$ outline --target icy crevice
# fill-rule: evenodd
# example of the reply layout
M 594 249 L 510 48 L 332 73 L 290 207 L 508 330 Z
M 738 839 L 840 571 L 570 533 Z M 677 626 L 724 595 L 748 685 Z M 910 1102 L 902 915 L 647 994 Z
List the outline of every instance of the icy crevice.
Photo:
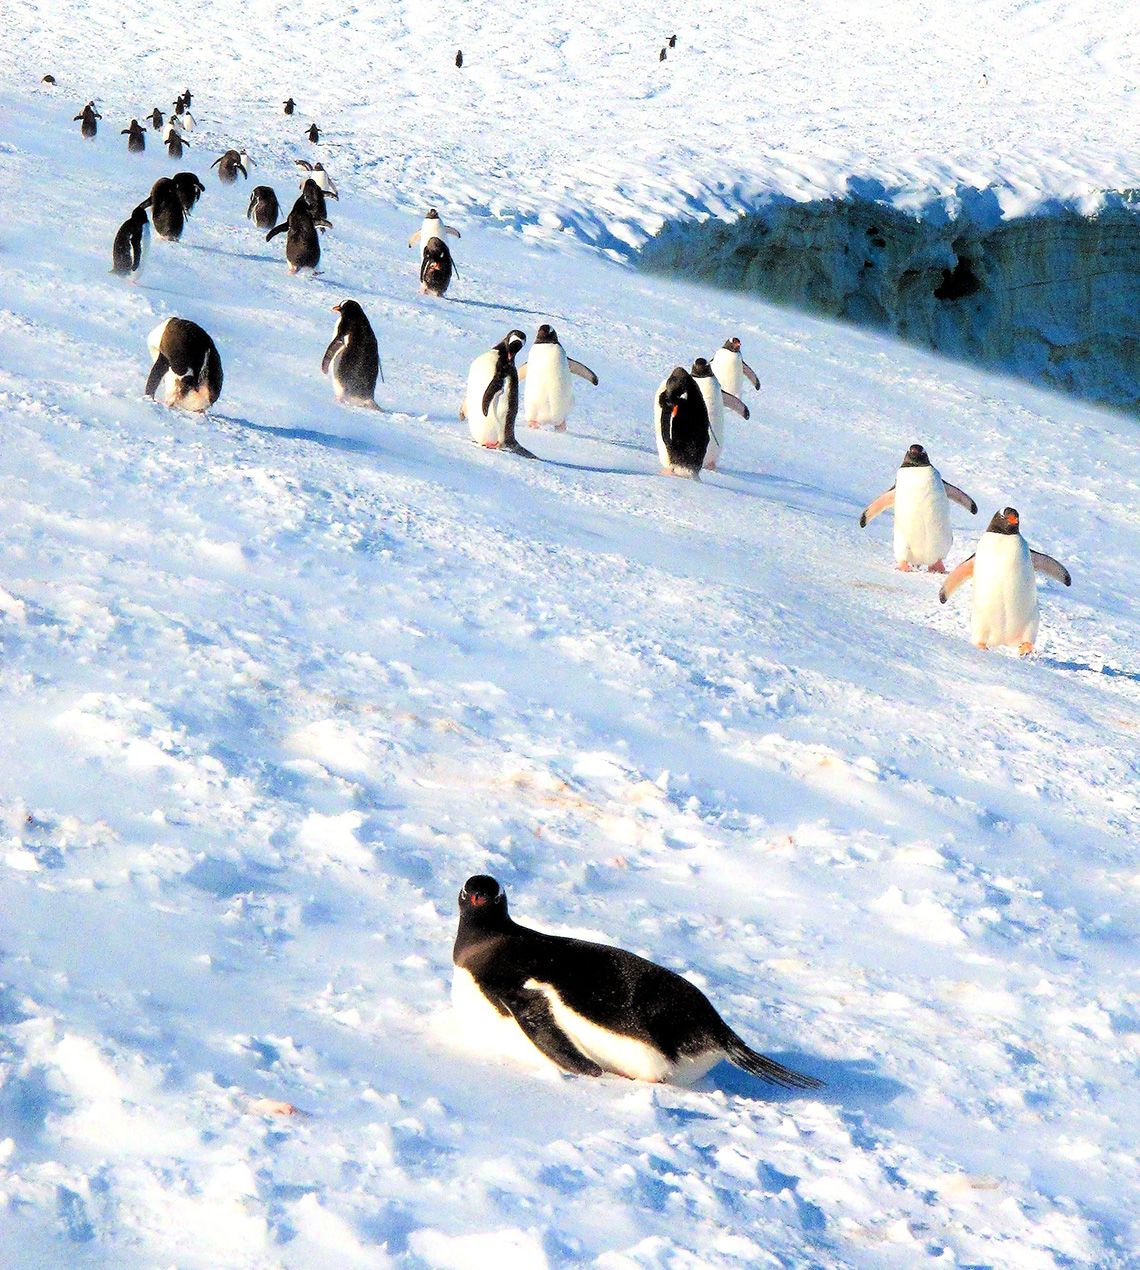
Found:
M 860 195 L 813 202 L 773 199 L 731 223 L 716 220 L 669 222 L 638 253 L 638 266 L 651 272 L 679 274 L 892 334 L 951 357 L 997 368 L 1091 400 L 1140 413 L 1140 191 L 1106 195 L 1093 215 L 1058 206 L 1031 216 L 1005 220 L 992 191 L 959 191 L 955 198 L 913 214 Z

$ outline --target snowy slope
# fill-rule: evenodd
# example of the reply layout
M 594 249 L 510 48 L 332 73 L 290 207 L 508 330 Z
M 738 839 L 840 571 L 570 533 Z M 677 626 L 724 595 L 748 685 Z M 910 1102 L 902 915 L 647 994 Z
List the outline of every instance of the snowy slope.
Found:
M 945 1265 L 1128 1265 L 1140 1236 L 1137 1148 L 1137 640 L 1140 442 L 1131 422 L 756 303 L 637 276 L 566 240 L 556 252 L 461 219 L 460 283 L 443 303 L 415 295 L 412 137 L 402 187 L 344 151 L 322 279 L 289 279 L 279 250 L 242 219 L 249 190 L 210 184 L 181 244 L 158 244 L 137 289 L 107 276 L 113 230 L 168 162 L 159 153 L 129 160 L 111 121 L 93 146 L 79 142 L 70 98 L 6 90 L 0 156 L 0 642 L 0 1263 L 6 1266 Z M 751 1042 L 829 1083 L 823 1096 L 790 1101 L 725 1068 L 691 1091 L 565 1079 L 483 1056 L 457 1028 L 447 1002 L 457 888 L 483 869 L 502 879 L 521 920 L 621 943 L 691 975 Z M 981 655 L 968 644 L 968 593 L 940 609 L 933 578 L 894 573 L 885 519 L 860 532 L 856 520 L 915 438 L 982 509 L 976 521 L 955 508 L 958 560 L 996 507 L 1013 502 L 1031 542 L 1072 568 L 1073 590 L 1045 585 L 1039 656 Z M 469 360 L 516 322 L 530 332 L 545 319 L 598 375 L 566 437 L 534 436 L 537 464 L 476 451 L 454 416 Z M 764 387 L 715 475 L 696 485 L 656 477 L 647 401 L 662 373 L 738 333 Z M 210 419 L 176 416 L 142 399 L 146 330 L 171 311 L 202 321 L 221 348 L 227 385 Z M 380 416 L 336 409 L 318 369 L 337 301 L 353 295 L 373 317 L 387 373 Z M 298 128 L 264 112 L 242 129 L 263 180 L 288 190 Z M 93 86 L 106 28 L 95 12 L 63 48 Z M 269 102 L 304 76 L 307 31 L 299 26 L 289 82 L 264 87 Z M 219 104 L 192 73 L 201 119 L 245 108 Z M 453 171 L 488 182 L 472 151 L 455 150 Z M 261 1115 L 257 1098 L 289 1100 L 304 1116 Z M 446 209 L 476 206 L 440 176 Z M 217 151 L 195 148 L 181 165 L 202 172 Z M 129 74 L 108 60 L 107 92 Z

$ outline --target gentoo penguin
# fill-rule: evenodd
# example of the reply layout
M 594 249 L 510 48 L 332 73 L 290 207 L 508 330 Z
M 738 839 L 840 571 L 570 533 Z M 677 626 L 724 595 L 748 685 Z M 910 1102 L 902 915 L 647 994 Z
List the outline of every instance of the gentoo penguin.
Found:
M 266 230 L 276 225 L 279 219 L 280 207 L 275 193 L 271 187 L 262 185 L 253 188 L 247 210 L 247 218 L 252 220 L 259 229 Z
M 188 109 L 183 108 L 176 116 L 172 116 L 172 120 L 176 125 L 179 131 L 186 132 L 194 130 L 195 126 L 195 120 Z
M 166 319 L 153 329 L 147 337 L 148 348 L 154 360 L 145 389 L 146 396 L 153 398 L 162 383 L 167 406 L 177 406 L 190 411 L 204 412 L 220 397 L 223 380 L 221 360 L 213 341 L 206 331 L 192 321 L 175 317 Z
M 312 123 L 309 128 L 307 135 L 310 142 L 315 144 L 319 143 L 320 133 L 316 124 Z
M 278 225 L 266 234 L 266 242 L 283 233 L 287 233 L 286 255 L 291 275 L 303 268 L 311 268 L 315 272 L 321 256 L 318 228 L 331 228 L 327 220 L 315 221 L 300 197 L 291 210 L 286 222 Z
M 1040 571 L 1070 587 L 1072 580 L 1068 570 L 1052 557 L 1030 549 L 1020 533 L 1018 510 L 1008 507 L 994 515 L 979 542 L 975 554 L 959 565 L 948 575 L 938 595 L 942 604 L 967 579 L 972 577 L 974 584 L 971 629 L 973 642 L 981 649 L 1002 645 L 1017 645 L 1021 656 L 1032 653 L 1039 626 L 1039 611 L 1034 573 Z
M 309 177 L 302 183 L 300 200 L 308 209 L 312 217 L 317 221 L 325 220 L 327 216 L 326 194 L 313 178 Z M 328 196 L 339 201 L 338 196 L 335 192 L 329 191 Z
M 151 124 L 153 130 L 158 131 L 162 129 L 164 121 L 164 117 L 161 111 L 156 106 L 149 117 Z
M 565 431 L 567 419 L 574 402 L 572 379 L 575 375 L 596 386 L 599 382 L 596 374 L 585 365 L 567 356 L 553 327 L 545 323 L 538 328 L 526 365 L 521 368 L 519 376 L 525 382 L 524 413 L 529 426 L 533 428 L 552 423 L 556 431 Z
M 376 337 L 366 315 L 360 305 L 354 300 L 346 300 L 333 307 L 333 311 L 340 315 L 334 336 L 325 352 L 321 371 L 330 375 L 337 401 L 378 410 L 374 397 L 377 375 L 382 373 Z
M 81 134 L 84 139 L 93 139 L 97 132 L 97 121 L 103 117 L 96 111 L 93 102 L 89 102 L 78 115 L 74 117 L 74 121 L 81 121 Z
M 127 129 L 121 130 L 121 134 L 128 137 L 127 147 L 129 152 L 134 153 L 144 152 L 146 147 L 145 136 L 145 131 L 135 118 L 131 122 Z
M 41 78 L 41 83 L 51 86 L 55 86 L 57 81 L 54 76 L 50 74 L 46 74 Z
M 704 469 L 715 470 L 725 441 L 725 411 L 726 407 L 747 420 L 750 416 L 748 409 L 737 396 L 723 389 L 706 358 L 699 358 L 694 361 L 690 372 L 698 387 L 705 402 L 709 425 L 709 441 L 703 464 Z
M 294 112 L 296 104 L 294 100 L 290 97 L 283 103 L 284 113 L 286 115 L 292 115 Z
M 741 343 L 738 337 L 732 337 L 715 353 L 711 363 L 712 370 L 724 391 L 731 393 L 738 398 L 742 398 L 743 381 L 746 377 L 754 389 L 759 390 L 760 385 L 756 373 L 741 357 Z
M 337 189 L 331 177 L 320 161 L 314 164 L 304 159 L 295 159 L 294 164 L 304 168 L 322 191 L 331 196 L 337 197 Z M 303 188 L 306 179 L 311 179 L 304 176 L 298 184 Z
M 142 206 L 151 208 L 151 222 L 159 237 L 169 241 L 178 241 L 184 229 L 185 221 L 185 211 L 175 179 L 161 178 L 153 185 L 149 196 Z
M 898 569 L 909 572 L 913 566 L 923 566 L 936 573 L 945 572 L 944 559 L 953 541 L 948 502 L 954 501 L 976 514 L 977 504 L 958 487 L 943 481 L 938 470 L 933 467 L 923 446 L 915 442 L 908 448 L 896 477 L 896 484 L 867 506 L 860 518 L 860 527 L 864 527 L 887 507 L 894 507 L 894 553 Z
M 463 55 L 462 50 L 458 50 L 455 59 L 455 67 L 461 69 L 463 65 Z
M 654 424 L 658 453 L 664 473 L 698 479 L 710 441 L 709 416 L 704 396 L 691 374 L 678 365 L 659 386 L 654 398 Z
M 176 136 L 181 136 L 178 125 L 178 116 L 172 115 L 166 123 L 162 138 L 164 144 L 168 144 L 171 139 Z
M 122 276 L 137 275 L 141 268 L 149 241 L 150 229 L 145 203 L 136 207 L 129 218 L 120 227 L 115 236 L 112 252 L 113 260 L 112 273 Z
M 669 37 L 668 44 L 668 48 L 675 48 L 676 46 L 677 37 L 675 33 Z
M 427 241 L 421 260 L 420 279 L 422 293 L 442 297 L 449 287 L 453 272 L 458 273 L 446 242 L 442 238 L 434 237 Z
M 662 47 L 659 54 L 659 62 L 664 62 L 667 58 L 667 51 L 665 47 Z
M 420 229 L 409 238 L 408 247 L 414 246 L 417 241 L 422 243 L 422 249 L 426 249 L 427 244 L 433 237 L 444 238 L 450 235 L 461 239 L 461 234 L 458 229 L 443 224 L 436 209 L 431 207 L 425 217 Z
M 491 449 L 502 449 L 530 458 L 537 457 L 518 443 L 515 432 L 518 409 L 518 374 L 515 364 L 516 355 L 526 341 L 525 333 L 512 329 L 497 346 L 475 358 L 470 367 L 465 397 L 460 407 L 460 418 L 468 420 L 470 433 L 476 443 Z
M 205 190 L 204 186 L 194 173 L 184 171 L 176 174 L 171 179 L 174 185 L 184 212 L 188 216 Z
M 248 172 L 242 162 L 241 153 L 231 148 L 225 152 L 209 166 L 218 168 L 218 174 L 222 183 L 230 184 L 235 183 L 239 172 L 248 180 Z
M 190 144 L 184 137 L 179 134 L 176 130 L 172 130 L 166 143 L 168 157 L 175 159 L 182 159 L 184 152 L 184 147 Z
M 791 1089 L 816 1089 L 823 1083 L 753 1051 L 722 1019 L 709 1000 L 697 987 L 674 972 L 620 948 L 541 932 L 515 923 L 509 916 L 506 896 L 496 879 L 480 875 L 469 878 L 459 895 L 459 925 L 453 951 L 453 1002 L 467 1024 L 486 1040 L 517 1033 L 511 1022 L 544 1057 L 567 1073 L 594 1076 L 607 1073 L 657 1083 L 690 1083 L 700 1078 L 724 1059 L 769 1083 Z

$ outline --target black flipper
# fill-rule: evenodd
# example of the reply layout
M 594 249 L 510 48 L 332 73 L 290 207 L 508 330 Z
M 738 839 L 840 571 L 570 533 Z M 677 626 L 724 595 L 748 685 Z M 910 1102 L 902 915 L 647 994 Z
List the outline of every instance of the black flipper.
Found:
M 508 997 L 504 997 L 502 1001 L 527 1037 L 538 1050 L 565 1071 L 580 1075 L 601 1076 L 604 1069 L 582 1054 L 556 1022 L 547 999 L 542 992 L 522 989 Z
M 978 509 L 975 501 L 960 488 L 944 480 L 944 488 L 949 499 L 968 509 L 972 514 L 976 514 Z
M 1067 569 L 1054 558 L 1031 549 L 1030 554 L 1032 563 L 1035 571 L 1039 571 L 1060 581 L 1066 586 L 1071 586 L 1072 580 L 1071 575 Z
M 165 355 L 160 351 L 150 371 L 144 393 L 148 397 L 153 398 L 163 377 L 170 368 L 170 364 Z
M 568 358 L 568 368 L 572 374 L 586 380 L 595 386 L 599 383 L 598 376 L 589 368 L 583 364 L 572 358 Z
M 288 228 L 288 223 L 287 221 L 275 227 L 266 234 L 266 241 L 269 241 L 279 234 L 287 232 Z
M 515 429 L 518 411 L 518 375 L 512 364 L 507 372 L 508 386 L 508 403 L 507 416 L 504 426 L 501 448 L 525 458 L 537 459 L 536 455 L 518 442 Z
M 484 416 L 488 414 L 493 399 L 501 389 L 507 377 L 505 368 L 497 367 L 495 374 L 492 378 L 483 396 L 481 408 Z M 517 401 L 517 386 L 516 388 L 516 403 Z
M 760 383 L 758 377 L 755 372 L 747 363 L 742 360 L 742 372 L 756 390 L 760 390 Z
M 794 1071 L 752 1050 L 743 1040 L 726 1027 L 725 1050 L 726 1056 L 733 1064 L 767 1082 L 789 1089 L 817 1089 L 823 1087 L 822 1081 Z
M 321 370 L 322 374 L 327 374 L 333 358 L 339 349 L 345 347 L 345 342 L 341 336 L 335 336 L 327 348 L 322 361 Z

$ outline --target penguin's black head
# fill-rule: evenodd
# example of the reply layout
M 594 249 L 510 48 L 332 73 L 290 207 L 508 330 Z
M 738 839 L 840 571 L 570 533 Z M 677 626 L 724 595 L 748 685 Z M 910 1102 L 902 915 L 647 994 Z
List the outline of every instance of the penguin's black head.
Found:
M 673 369 L 666 382 L 665 387 L 661 394 L 659 401 L 662 406 L 675 406 L 681 401 L 687 398 L 689 391 L 697 388 L 691 376 L 683 367 L 678 366 Z
M 475 875 L 467 880 L 458 897 L 459 910 L 461 917 L 473 917 L 482 922 L 505 918 L 507 914 L 507 899 L 504 891 L 496 879 L 487 875 Z
M 930 461 L 924 448 L 921 444 L 915 443 L 909 446 L 902 463 L 902 468 L 930 466 Z
M 354 323 L 358 322 L 365 316 L 359 303 L 354 300 L 346 300 L 332 307 L 332 311 L 339 313 L 342 318 Z
M 512 358 L 516 355 L 526 342 L 526 335 L 521 331 L 517 329 L 513 329 L 507 333 L 503 342 Z
M 558 339 L 556 331 L 550 324 L 542 324 L 538 329 L 535 339 L 535 345 L 547 343 L 558 343 Z
M 693 363 L 691 373 L 694 378 L 709 377 L 712 373 L 710 364 L 706 358 L 697 358 Z
M 726 341 L 723 347 L 727 350 L 733 352 L 739 352 L 741 348 L 741 340 L 737 337 L 732 337 Z
M 425 219 L 439 219 L 438 211 L 432 206 L 427 213 Z
M 1019 514 L 1017 510 L 1011 507 L 1006 507 L 1001 511 L 994 514 L 987 528 L 987 532 L 1008 535 L 1019 535 Z

